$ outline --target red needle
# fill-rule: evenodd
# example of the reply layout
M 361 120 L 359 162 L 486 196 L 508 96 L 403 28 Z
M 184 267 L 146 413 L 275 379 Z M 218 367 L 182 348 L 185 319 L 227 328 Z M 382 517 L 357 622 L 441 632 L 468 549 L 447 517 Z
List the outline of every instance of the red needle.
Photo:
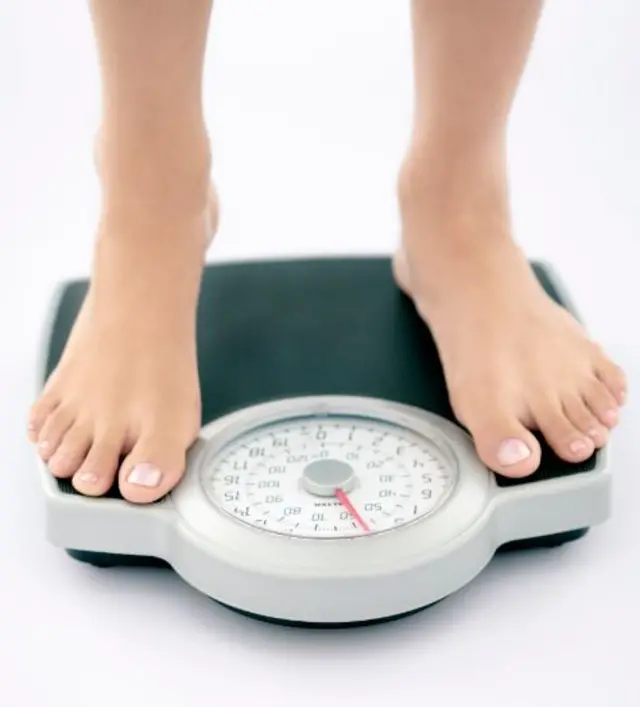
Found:
M 349 499 L 346 493 L 341 489 L 336 489 L 335 494 L 336 498 L 342 503 L 354 519 L 361 527 L 366 532 L 370 532 L 370 529 L 367 524 L 357 511 Z

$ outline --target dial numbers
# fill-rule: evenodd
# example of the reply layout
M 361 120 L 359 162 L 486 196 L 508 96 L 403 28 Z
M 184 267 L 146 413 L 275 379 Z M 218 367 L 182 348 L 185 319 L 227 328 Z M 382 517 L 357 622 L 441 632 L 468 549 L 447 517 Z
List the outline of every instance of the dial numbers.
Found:
M 237 440 L 204 464 L 201 480 L 205 493 L 211 502 L 240 521 L 267 531 L 303 537 L 322 538 L 351 537 L 390 530 L 421 518 L 437 509 L 452 489 L 456 472 L 429 441 L 413 432 L 384 422 L 346 416 L 339 417 L 298 418 L 258 428 Z M 334 495 L 337 490 L 343 491 L 342 500 Z

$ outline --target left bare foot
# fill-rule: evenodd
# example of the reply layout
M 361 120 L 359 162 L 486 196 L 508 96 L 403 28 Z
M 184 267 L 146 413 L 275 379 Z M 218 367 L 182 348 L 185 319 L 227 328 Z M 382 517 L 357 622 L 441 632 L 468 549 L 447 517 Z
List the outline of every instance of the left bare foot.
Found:
M 440 353 L 454 413 L 473 436 L 479 456 L 489 468 L 503 475 L 518 477 L 532 474 L 540 463 L 540 447 L 531 430 L 539 430 L 558 456 L 570 462 L 581 462 L 606 443 L 611 429 L 617 424 L 626 393 L 625 375 L 588 336 L 576 320 L 545 293 L 511 235 L 505 163 L 503 157 L 466 157 L 462 160 L 434 152 L 407 161 L 400 180 L 400 199 L 403 222 L 403 242 L 394 259 L 394 275 L 399 286 L 412 298 L 421 317 L 428 323 Z

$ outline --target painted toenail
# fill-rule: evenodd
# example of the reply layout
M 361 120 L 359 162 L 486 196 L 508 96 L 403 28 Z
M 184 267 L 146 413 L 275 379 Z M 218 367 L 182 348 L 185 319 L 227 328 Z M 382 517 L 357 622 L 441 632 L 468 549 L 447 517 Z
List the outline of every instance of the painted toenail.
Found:
M 80 482 L 88 484 L 94 484 L 98 481 L 98 477 L 95 473 L 91 472 L 84 472 L 80 474 L 77 477 Z
M 574 440 L 569 446 L 571 453 L 577 455 L 585 453 L 589 450 L 591 446 L 585 440 L 579 439 L 581 440 Z
M 498 461 L 503 466 L 510 466 L 518 463 L 526 459 L 531 455 L 531 451 L 527 445 L 521 440 L 515 438 L 504 441 L 500 447 L 498 454 Z
M 160 482 L 162 475 L 158 468 L 148 463 L 142 463 L 134 467 L 127 479 L 128 483 L 141 486 L 150 487 L 156 487 Z

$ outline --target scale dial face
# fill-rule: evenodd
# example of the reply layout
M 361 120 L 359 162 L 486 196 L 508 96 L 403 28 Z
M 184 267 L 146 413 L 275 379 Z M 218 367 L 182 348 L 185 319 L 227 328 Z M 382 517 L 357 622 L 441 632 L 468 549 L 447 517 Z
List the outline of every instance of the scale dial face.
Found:
M 253 428 L 237 437 L 223 448 L 205 453 L 200 474 L 200 482 L 208 500 L 218 508 L 238 521 L 263 531 L 291 536 L 319 539 L 332 539 L 364 536 L 389 531 L 424 518 L 441 507 L 455 486 L 457 475 L 456 459 L 432 440 L 409 429 L 381 420 L 349 415 L 317 415 L 294 417 Z

